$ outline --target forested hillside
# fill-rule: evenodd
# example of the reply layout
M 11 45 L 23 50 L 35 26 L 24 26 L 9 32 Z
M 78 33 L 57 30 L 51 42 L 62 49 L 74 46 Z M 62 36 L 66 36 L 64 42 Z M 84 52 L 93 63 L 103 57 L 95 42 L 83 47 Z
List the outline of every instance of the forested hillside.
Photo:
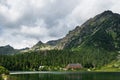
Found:
M 98 52 L 96 51 L 98 50 L 93 50 L 97 52 L 96 53 L 90 54 L 91 53 L 86 53 L 77 51 L 63 50 L 51 50 L 51 51 L 29 52 L 21 54 L 11 55 L 0 55 L 0 65 L 1 65 L 7 68 L 8 69 L 13 71 L 14 70 L 39 70 L 40 65 L 41 66 L 45 66 L 46 68 L 43 70 L 60 70 L 60 68 L 64 68 L 70 63 L 81 63 L 84 68 L 95 68 L 100 67 L 106 64 L 115 59 L 115 55 L 117 54 L 113 53 L 108 53 L 110 52 L 102 53 L 102 54 Z M 86 51 L 90 51 L 89 49 Z

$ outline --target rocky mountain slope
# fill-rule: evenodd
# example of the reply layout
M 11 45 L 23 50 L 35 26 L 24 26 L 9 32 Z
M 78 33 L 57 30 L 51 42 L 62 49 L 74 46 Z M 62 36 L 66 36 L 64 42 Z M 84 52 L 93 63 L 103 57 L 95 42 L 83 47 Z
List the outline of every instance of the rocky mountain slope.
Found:
M 74 30 L 70 31 L 64 38 L 62 38 L 56 46 L 61 49 L 67 49 L 65 48 L 69 49 L 75 47 L 73 48 L 77 47 L 80 47 L 84 45 L 91 45 L 97 47 L 99 46 L 100 47 L 111 50 L 117 49 L 118 51 L 120 48 L 120 15 L 116 13 L 114 13 L 111 11 L 106 11 L 104 12 L 100 14 L 99 14 L 93 18 L 92 18 L 87 21 L 82 25 L 81 26 L 77 26 Z
M 37 44 L 32 47 L 32 49 L 37 50 L 35 49 L 43 50 L 60 49 L 70 49 L 75 48 L 79 49 L 78 48 L 86 45 L 86 46 L 90 45 L 96 48 L 96 47 L 100 47 L 105 49 L 108 50 L 118 50 L 119 52 L 120 46 L 120 15 L 116 13 L 112 13 L 114 12 L 107 10 L 109 11 L 104 11 L 103 13 L 99 14 L 92 18 L 91 18 L 85 22 L 85 23 L 80 26 L 77 26 L 74 30 L 70 31 L 69 32 L 64 38 L 56 40 L 49 41 L 46 43 L 42 43 L 41 41 L 37 43 Z
M 30 50 L 35 51 L 46 50 L 50 50 L 54 49 L 54 47 L 55 43 L 51 41 L 47 43 L 44 43 L 40 41 L 34 45 Z
M 7 46 L 1 46 L 0 49 L 0 54 L 13 54 L 17 52 L 17 50 L 16 50 L 12 47 L 9 45 L 5 45 Z

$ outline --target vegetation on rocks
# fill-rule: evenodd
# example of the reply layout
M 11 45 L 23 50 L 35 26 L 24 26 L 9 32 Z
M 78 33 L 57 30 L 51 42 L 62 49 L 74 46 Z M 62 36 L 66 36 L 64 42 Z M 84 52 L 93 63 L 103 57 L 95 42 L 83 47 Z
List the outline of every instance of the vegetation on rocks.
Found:
M 0 66 L 0 75 L 3 74 L 9 74 L 9 71 L 5 68 L 2 66 Z

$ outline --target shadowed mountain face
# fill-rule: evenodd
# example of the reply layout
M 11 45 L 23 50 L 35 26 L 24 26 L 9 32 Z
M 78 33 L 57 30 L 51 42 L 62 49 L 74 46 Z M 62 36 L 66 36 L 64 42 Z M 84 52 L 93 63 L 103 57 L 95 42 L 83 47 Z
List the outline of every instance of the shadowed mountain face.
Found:
M 106 11 L 98 15 L 93 18 L 92 18 L 87 21 L 82 25 L 81 26 L 77 26 L 74 30 L 70 31 L 66 36 L 67 37 L 62 38 L 56 46 L 61 49 L 68 49 L 72 48 L 81 47 L 86 45 L 87 46 L 101 47 L 107 50 L 111 50 L 118 49 L 119 51 L 120 47 L 120 15 L 112 12 L 110 11 Z
M 16 50 L 12 47 L 9 45 L 5 45 L 7 46 L 1 46 L 0 49 L 0 54 L 12 54 L 16 52 Z
M 20 53 L 27 51 L 29 51 L 29 48 L 17 49 L 15 49 L 9 45 L 5 45 L 7 46 L 1 46 L 0 49 L 0 54 L 5 55 L 9 55 L 13 54 Z
M 48 41 L 46 44 L 53 46 L 55 46 L 62 40 L 60 39 L 56 40 Z

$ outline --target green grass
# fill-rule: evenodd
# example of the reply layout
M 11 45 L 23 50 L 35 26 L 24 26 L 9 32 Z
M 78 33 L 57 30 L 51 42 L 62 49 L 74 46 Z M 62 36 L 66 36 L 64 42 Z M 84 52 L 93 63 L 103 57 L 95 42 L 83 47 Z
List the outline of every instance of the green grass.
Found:
M 120 61 L 119 60 L 117 61 L 115 60 L 113 61 L 107 65 L 104 66 L 97 70 L 94 71 L 98 71 L 111 72 L 120 72 Z

